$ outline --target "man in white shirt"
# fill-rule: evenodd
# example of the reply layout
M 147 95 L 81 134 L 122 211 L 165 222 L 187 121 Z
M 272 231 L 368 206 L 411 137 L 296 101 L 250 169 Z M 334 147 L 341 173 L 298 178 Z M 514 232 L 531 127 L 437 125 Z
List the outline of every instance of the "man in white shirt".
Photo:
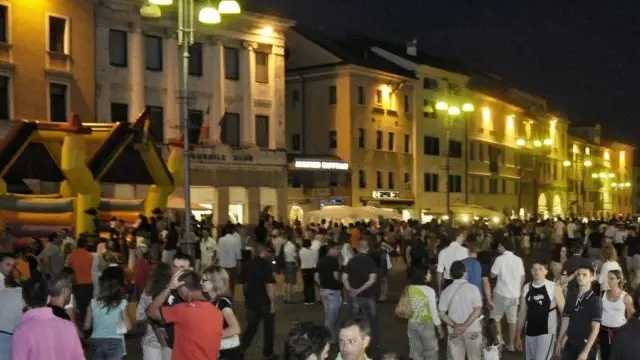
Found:
M 466 281 L 466 270 L 464 264 L 460 261 L 456 261 L 451 264 L 450 274 L 454 280 L 451 285 L 442 291 L 440 301 L 438 305 L 440 319 L 448 326 L 448 331 L 449 335 L 448 340 L 449 355 L 452 360 L 465 360 L 465 356 L 470 360 L 482 360 L 482 327 L 479 320 L 482 310 L 482 298 L 478 287 Z
M 0 290 L 5 289 L 5 281 L 6 277 L 9 277 L 13 270 L 15 266 L 15 259 L 13 255 L 8 253 L 0 253 Z
M 241 254 L 242 248 L 242 239 L 235 231 L 235 227 L 232 223 L 227 223 L 220 233 L 224 235 L 218 240 L 219 256 L 219 265 L 225 269 L 229 276 L 229 291 L 232 296 L 234 295 L 234 291 L 237 278 L 239 261 L 243 255 Z
M 554 242 L 557 243 L 561 243 L 565 232 L 566 226 L 562 219 L 559 216 L 558 218 L 554 225 Z
M 491 318 L 495 319 L 499 324 L 502 317 L 505 316 L 509 327 L 509 338 L 507 344 L 507 349 L 512 352 L 515 348 L 515 344 L 517 333 L 517 317 L 519 300 L 525 277 L 525 272 L 522 259 L 517 256 L 512 252 L 513 248 L 513 239 L 504 239 L 498 243 L 497 249 L 500 254 L 496 259 L 491 269 L 491 277 L 497 277 L 496 285 L 494 289 L 493 303 L 489 304 L 491 311 Z
M 456 239 L 450 243 L 451 244 L 441 251 L 438 255 L 437 274 L 438 292 L 441 293 L 443 289 L 452 283 L 453 279 L 450 273 L 451 265 L 456 261 L 462 260 L 468 257 L 468 249 L 462 246 L 462 245 L 466 239 L 467 234 L 466 230 L 456 229 Z

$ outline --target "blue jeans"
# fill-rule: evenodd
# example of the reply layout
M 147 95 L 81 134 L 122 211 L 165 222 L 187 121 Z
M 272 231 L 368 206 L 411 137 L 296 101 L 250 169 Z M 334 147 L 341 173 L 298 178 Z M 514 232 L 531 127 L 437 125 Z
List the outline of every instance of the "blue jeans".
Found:
M 102 338 L 91 338 L 92 355 L 92 359 L 97 360 L 122 360 L 124 354 L 124 350 L 123 343 L 122 339 Z
M 358 315 L 363 316 L 370 322 L 371 328 L 371 345 L 378 345 L 379 340 L 378 331 L 378 327 L 377 308 L 376 299 L 368 297 L 359 297 L 355 297 L 350 300 L 351 310 L 351 315 Z
M 322 298 L 322 302 L 324 310 L 325 318 L 324 324 L 327 329 L 331 332 L 332 337 L 332 341 L 337 341 L 337 333 L 336 328 L 340 310 L 342 302 L 341 290 L 320 289 L 320 294 Z
M 12 336 L 8 334 L 2 333 L 0 333 L 0 360 L 10 360 L 11 358 L 12 340 Z

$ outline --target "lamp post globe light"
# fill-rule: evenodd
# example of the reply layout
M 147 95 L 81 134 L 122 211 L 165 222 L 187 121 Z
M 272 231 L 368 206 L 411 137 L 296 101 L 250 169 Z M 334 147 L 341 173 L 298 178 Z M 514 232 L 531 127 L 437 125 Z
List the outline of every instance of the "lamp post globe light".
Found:
M 446 203 L 445 207 L 446 211 L 446 217 L 442 217 L 451 225 L 452 217 L 450 213 L 450 172 L 450 135 L 451 123 L 455 117 L 459 116 L 463 113 L 467 114 L 473 112 L 475 109 L 474 105 L 470 103 L 465 103 L 460 107 L 448 103 L 443 101 L 440 101 L 435 104 L 435 110 L 440 111 L 446 111 L 445 128 L 447 149 L 445 163 L 445 177 Z M 468 169 L 468 157 L 465 150 L 465 157 L 464 161 L 465 169 L 465 203 L 468 203 L 467 179 Z M 467 148 L 468 136 L 468 131 L 467 122 L 465 118 L 465 132 L 464 136 L 465 144 L 465 149 Z
M 195 0 L 177 0 L 178 14 L 178 25 L 177 34 L 181 57 L 180 82 L 180 89 L 179 94 L 180 102 L 181 130 L 183 138 L 184 154 L 184 178 L 183 183 L 184 195 L 184 234 L 183 241 L 188 241 L 192 239 L 191 219 L 190 172 L 190 145 L 189 132 L 190 128 L 188 104 L 189 52 L 189 47 L 194 43 L 195 31 Z M 206 0 L 198 13 L 198 22 L 205 24 L 219 24 L 222 20 L 221 15 L 241 14 L 241 8 L 236 0 L 221 0 L 217 8 L 213 6 L 211 0 Z M 149 0 L 140 8 L 140 15 L 149 18 L 157 18 L 162 17 L 161 6 L 169 6 L 173 4 L 173 0 Z

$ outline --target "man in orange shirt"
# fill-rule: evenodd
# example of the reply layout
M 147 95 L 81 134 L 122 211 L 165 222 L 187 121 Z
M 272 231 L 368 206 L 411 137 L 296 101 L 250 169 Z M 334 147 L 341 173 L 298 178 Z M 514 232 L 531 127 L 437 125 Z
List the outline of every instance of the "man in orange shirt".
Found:
M 87 249 L 87 239 L 84 237 L 80 237 L 77 242 L 77 248 L 69 256 L 69 266 L 74 270 L 75 276 L 75 281 L 72 292 L 74 297 L 78 314 L 78 320 L 80 324 L 84 324 L 84 319 L 87 308 L 93 296 L 93 286 L 91 268 L 92 270 L 93 256 Z
M 180 270 L 173 275 L 168 287 L 164 291 L 154 298 L 147 310 L 147 318 L 170 324 L 174 324 L 175 338 L 172 355 L 172 360 L 209 360 L 218 358 L 221 344 L 223 329 L 223 316 L 220 310 L 205 298 L 201 290 L 200 280 L 197 274 L 190 270 Z M 184 302 L 169 306 L 162 306 L 173 291 L 177 291 Z

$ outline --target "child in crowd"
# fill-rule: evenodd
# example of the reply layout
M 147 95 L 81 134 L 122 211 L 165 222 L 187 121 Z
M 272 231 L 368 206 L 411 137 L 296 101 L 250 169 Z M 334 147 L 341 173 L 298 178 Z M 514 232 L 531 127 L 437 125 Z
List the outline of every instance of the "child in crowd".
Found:
M 482 331 L 484 341 L 483 356 L 483 360 L 499 360 L 501 357 L 501 346 L 499 337 L 498 332 L 498 325 L 495 319 L 488 318 L 484 320 L 484 323 Z

